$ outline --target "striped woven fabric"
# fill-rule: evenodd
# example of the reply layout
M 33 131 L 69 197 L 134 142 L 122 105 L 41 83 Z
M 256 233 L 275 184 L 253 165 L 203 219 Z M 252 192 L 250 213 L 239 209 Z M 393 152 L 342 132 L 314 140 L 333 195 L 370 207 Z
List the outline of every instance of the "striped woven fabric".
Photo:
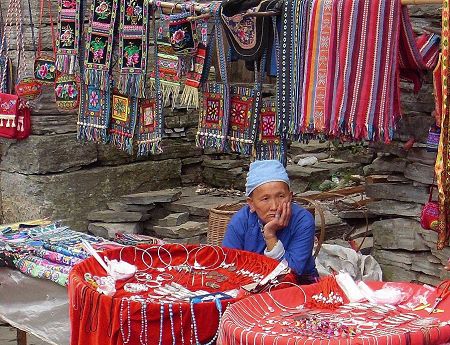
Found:
M 399 88 L 399 76 L 412 80 L 419 86 L 422 70 L 432 69 L 436 63 L 439 44 L 439 37 L 435 35 L 427 35 L 416 38 L 412 30 L 407 7 L 401 7 L 400 0 L 287 0 L 284 5 L 282 16 L 282 42 L 278 75 L 278 91 L 277 104 L 280 120 L 279 132 L 285 137 L 296 140 L 309 133 L 356 140 L 376 140 L 388 142 L 392 139 L 396 123 L 401 116 Z

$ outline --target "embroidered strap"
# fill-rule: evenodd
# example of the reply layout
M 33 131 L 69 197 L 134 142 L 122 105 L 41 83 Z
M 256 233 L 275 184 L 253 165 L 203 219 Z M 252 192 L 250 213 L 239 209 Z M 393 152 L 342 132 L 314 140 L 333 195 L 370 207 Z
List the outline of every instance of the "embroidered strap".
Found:
M 13 23 L 13 19 L 12 17 L 14 14 L 16 33 L 16 47 L 18 64 L 17 73 L 17 80 L 21 80 L 20 79 L 24 70 L 23 62 L 22 64 L 24 51 L 22 13 L 20 0 L 10 0 L 8 6 L 7 15 L 3 32 L 0 50 L 0 56 L 5 58 L 6 61 L 9 57 L 9 53 Z M 0 89 L 3 90 L 5 89 L 7 78 L 7 68 L 3 68 L 1 80 Z
M 118 88 L 121 93 L 134 97 L 145 98 L 145 75 L 147 67 L 148 53 L 148 14 L 149 2 L 145 0 L 135 0 L 130 2 L 129 0 L 121 0 L 120 5 L 119 45 L 120 74 Z
M 55 36 L 54 25 L 51 7 L 51 1 L 49 0 L 40 0 L 40 9 L 39 26 L 38 47 L 38 56 L 40 56 L 42 51 L 42 21 L 44 14 L 44 1 L 46 1 L 47 7 L 48 15 L 50 19 L 51 33 L 51 37 L 53 54 L 55 55 L 56 53 Z
M 36 45 L 35 32 L 35 28 L 32 14 L 31 9 L 31 5 L 30 0 L 27 1 L 28 5 L 28 11 L 30 20 L 30 24 L 32 39 L 32 43 L 33 47 L 34 57 L 36 57 L 37 50 Z

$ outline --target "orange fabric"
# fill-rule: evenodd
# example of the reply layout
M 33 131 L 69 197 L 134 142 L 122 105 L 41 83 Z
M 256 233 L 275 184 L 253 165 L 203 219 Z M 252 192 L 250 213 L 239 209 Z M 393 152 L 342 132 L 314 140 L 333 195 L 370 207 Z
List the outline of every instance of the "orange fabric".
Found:
M 117 292 L 113 297 L 105 296 L 95 291 L 84 279 L 85 273 L 101 276 L 107 275 L 94 258 L 90 258 L 73 267 L 70 274 L 68 287 L 71 329 L 71 345 L 119 345 L 124 343 L 120 327 L 120 321 L 122 317 L 122 329 L 127 340 L 128 334 L 128 317 L 127 313 L 128 303 L 124 303 L 124 309 L 121 314 L 121 297 L 129 297 L 135 294 L 124 292 L 123 287 L 126 282 L 137 282 L 134 278 L 116 283 Z M 222 283 L 219 289 L 214 289 L 207 286 L 202 286 L 200 275 L 196 276 L 192 287 L 192 274 L 180 274 L 173 269 L 164 271 L 174 275 L 174 280 L 192 291 L 203 290 L 211 292 L 224 291 L 237 288 L 244 284 L 249 284 L 251 280 L 228 270 L 221 268 L 216 270 L 220 275 L 227 276 L 227 280 Z M 234 263 L 238 270 L 242 268 L 256 273 L 267 274 L 277 266 L 278 262 L 274 260 L 258 254 L 232 249 L 224 248 L 227 264 Z M 203 344 L 210 340 L 216 332 L 218 327 L 218 312 L 214 302 L 204 302 L 195 305 L 194 308 L 199 341 Z M 191 326 L 191 313 L 189 303 L 181 303 L 182 320 L 180 313 L 180 303 L 176 302 L 172 305 L 173 313 L 173 329 L 176 336 L 176 343 L 181 344 L 181 331 L 186 344 L 189 344 L 192 335 Z M 151 345 L 159 344 L 160 320 L 161 311 L 159 303 L 149 303 L 147 307 L 148 335 L 148 342 L 143 343 Z M 141 303 L 132 300 L 130 304 L 131 328 L 131 335 L 128 344 L 139 344 L 142 330 Z M 221 250 L 216 248 L 217 252 L 210 248 L 198 250 L 197 261 L 202 266 L 210 265 L 217 266 L 224 260 Z M 125 247 L 121 255 L 122 259 L 137 266 L 142 271 L 146 267 L 142 260 L 142 251 L 135 251 L 133 247 Z M 186 251 L 179 245 L 173 243 L 162 246 L 172 253 L 172 265 L 182 264 L 186 258 Z M 172 329 L 169 314 L 169 307 L 167 303 L 164 308 L 163 329 L 163 339 L 162 344 L 172 344 Z M 145 248 L 154 247 L 149 250 L 153 259 L 152 267 L 164 267 L 157 255 L 157 246 L 139 246 Z M 115 259 L 119 260 L 120 248 L 103 252 L 102 256 L 106 256 L 111 260 Z M 185 245 L 191 253 L 190 265 L 194 265 L 195 245 Z M 167 264 L 170 260 L 166 251 L 160 250 L 161 259 Z M 236 302 L 234 298 L 222 302 L 223 310 L 231 303 Z M 294 281 L 294 276 L 290 273 L 284 280 Z M 155 276 L 160 272 L 150 269 L 146 271 Z M 150 258 L 144 254 L 144 259 L 150 266 Z M 153 292 L 149 290 L 138 295 L 145 296 Z M 216 253 L 221 253 L 218 261 Z

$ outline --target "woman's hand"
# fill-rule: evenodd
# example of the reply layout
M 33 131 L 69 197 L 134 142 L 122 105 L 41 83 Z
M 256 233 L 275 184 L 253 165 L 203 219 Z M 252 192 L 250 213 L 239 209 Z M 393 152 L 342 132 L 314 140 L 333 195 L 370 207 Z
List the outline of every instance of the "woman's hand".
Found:
M 291 216 L 291 201 L 284 201 L 279 205 L 274 218 L 264 226 L 264 237 L 276 236 L 276 232 L 286 227 L 289 223 Z

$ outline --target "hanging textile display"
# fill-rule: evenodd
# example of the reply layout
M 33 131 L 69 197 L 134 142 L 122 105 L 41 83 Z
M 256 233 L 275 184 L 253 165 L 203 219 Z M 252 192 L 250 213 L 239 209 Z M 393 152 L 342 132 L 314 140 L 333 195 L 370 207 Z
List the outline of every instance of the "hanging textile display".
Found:
M 334 75 L 334 61 L 336 37 L 336 7 L 331 5 L 327 6 L 321 1 L 313 1 L 310 13 L 310 18 L 307 39 L 307 45 L 305 51 L 305 70 L 311 73 L 305 73 L 300 95 L 301 104 L 300 113 L 300 122 L 296 130 L 295 137 L 300 133 L 306 133 L 323 132 L 327 130 L 326 119 L 331 110 L 333 95 L 333 89 L 328 86 L 332 83 Z M 293 86 L 297 87 L 294 80 Z
M 226 0 L 222 2 L 221 17 L 222 22 L 227 39 L 230 45 L 236 53 L 238 58 L 249 61 L 259 61 L 264 53 L 266 53 L 271 37 L 273 37 L 272 29 L 271 18 L 267 16 L 243 16 L 243 14 L 250 14 L 256 12 L 265 12 L 271 10 L 279 2 L 276 0 L 251 1 L 245 0 Z
M 440 139 L 438 147 L 438 152 L 435 165 L 435 172 L 439 195 L 439 213 L 438 232 L 437 249 L 442 249 L 449 244 L 450 227 L 449 224 L 450 196 L 449 163 L 450 145 L 449 147 L 450 134 L 449 130 L 450 122 L 449 90 L 448 86 L 449 78 L 449 61 L 450 49 L 449 45 L 450 31 L 450 9 L 449 0 L 443 0 L 442 17 L 442 42 L 441 65 L 442 85 L 441 130 Z
M 84 67 L 84 80 L 87 85 L 97 86 L 104 91 L 110 88 L 111 77 L 110 72 L 111 68 L 114 31 L 118 0 L 94 0 L 91 5 L 91 9 L 89 25 L 87 30 Z
M 197 52 L 199 41 L 198 43 L 197 22 L 189 18 L 195 16 L 194 7 L 189 5 L 188 9 L 186 8 L 187 4 L 183 4 L 181 11 L 181 13 L 167 15 L 162 15 L 162 20 L 168 21 L 168 38 L 173 50 L 174 54 L 178 56 L 192 56 Z
M 169 15 L 164 15 L 160 6 L 157 6 L 160 19 L 155 33 L 157 54 L 155 62 L 155 70 L 150 75 L 150 82 L 151 90 L 158 92 L 156 89 L 156 71 L 158 71 L 160 80 L 159 86 L 162 96 L 164 106 L 170 106 L 174 107 L 180 93 L 181 85 L 179 74 L 180 67 L 178 57 L 173 49 L 169 39 L 170 35 L 168 30 Z
M 81 0 L 58 0 L 58 13 L 56 50 L 56 67 L 58 71 L 68 74 L 75 74 L 79 69 L 79 63 L 78 58 L 80 46 L 80 22 L 82 14 Z
M 51 8 L 51 4 L 50 0 L 41 0 L 40 1 L 39 33 L 38 40 L 38 48 L 37 55 L 34 62 L 34 74 L 35 78 L 45 85 L 49 85 L 53 84 L 56 78 L 57 74 L 56 63 L 55 59 L 56 55 L 55 36 L 53 18 Z M 50 19 L 51 36 L 52 50 L 52 54 L 42 53 L 42 32 L 43 28 L 42 21 L 44 15 L 48 15 Z M 44 1 L 46 2 L 47 9 L 47 13 L 44 14 L 44 7 L 45 9 Z
M 279 123 L 276 106 L 276 100 L 263 100 L 259 114 L 259 123 L 258 138 L 255 146 L 256 148 L 256 160 L 269 160 L 276 159 L 285 164 L 286 143 L 278 133 L 278 127 Z
M 280 42 L 283 42 L 279 49 L 279 59 L 277 65 L 277 107 L 281 121 L 279 125 L 279 132 L 286 138 L 298 139 L 301 135 L 301 131 L 299 127 L 300 121 L 300 111 L 302 103 L 301 93 L 303 85 L 306 38 L 306 34 L 308 26 L 309 8 L 310 1 L 306 0 L 287 0 L 283 2 L 281 20 L 282 24 Z
M 161 135 L 161 129 L 159 128 L 161 124 L 161 118 L 159 118 L 157 114 L 161 114 L 161 111 L 157 111 L 157 103 L 155 99 L 144 99 L 140 101 L 138 112 L 136 136 L 137 150 L 137 157 L 144 156 L 150 154 L 154 154 L 162 152 L 160 147 Z
M 108 132 L 111 108 L 111 96 L 109 88 L 106 90 L 102 90 L 98 87 L 81 83 L 81 93 L 79 111 L 77 126 L 77 139 L 81 141 L 90 141 L 106 143 L 108 142 Z
M 135 138 L 137 145 L 137 157 L 146 156 L 151 153 L 154 154 L 162 152 L 160 145 L 164 128 L 163 113 L 163 98 L 161 88 L 160 70 L 156 68 L 154 72 L 154 89 L 152 98 L 144 99 L 139 100 Z M 155 7 L 152 8 L 152 25 L 154 41 L 154 58 L 157 64 L 158 62 L 158 56 L 156 30 L 156 14 Z
M 121 93 L 134 97 L 145 98 L 145 77 L 147 68 L 148 56 L 148 29 L 149 7 L 149 1 L 145 0 L 120 0 L 119 49 L 120 72 L 118 88 Z
M 133 148 L 133 139 L 136 123 L 138 111 L 138 99 L 135 97 L 129 97 L 117 94 L 113 94 L 111 108 L 111 119 L 109 133 L 110 131 L 110 139 L 111 143 L 120 149 L 125 151 L 129 154 L 132 154 Z
M 207 148 L 213 148 L 220 152 L 224 151 L 227 137 L 229 121 L 229 97 L 230 93 L 226 67 L 224 45 L 220 17 L 220 2 L 212 2 L 210 6 L 211 12 L 214 16 L 214 41 L 215 45 L 211 44 L 209 48 L 211 52 L 216 46 L 217 58 L 219 65 L 219 71 L 221 82 L 208 82 L 203 85 L 203 106 L 200 113 L 199 125 L 196 137 L 196 143 L 198 147 Z

